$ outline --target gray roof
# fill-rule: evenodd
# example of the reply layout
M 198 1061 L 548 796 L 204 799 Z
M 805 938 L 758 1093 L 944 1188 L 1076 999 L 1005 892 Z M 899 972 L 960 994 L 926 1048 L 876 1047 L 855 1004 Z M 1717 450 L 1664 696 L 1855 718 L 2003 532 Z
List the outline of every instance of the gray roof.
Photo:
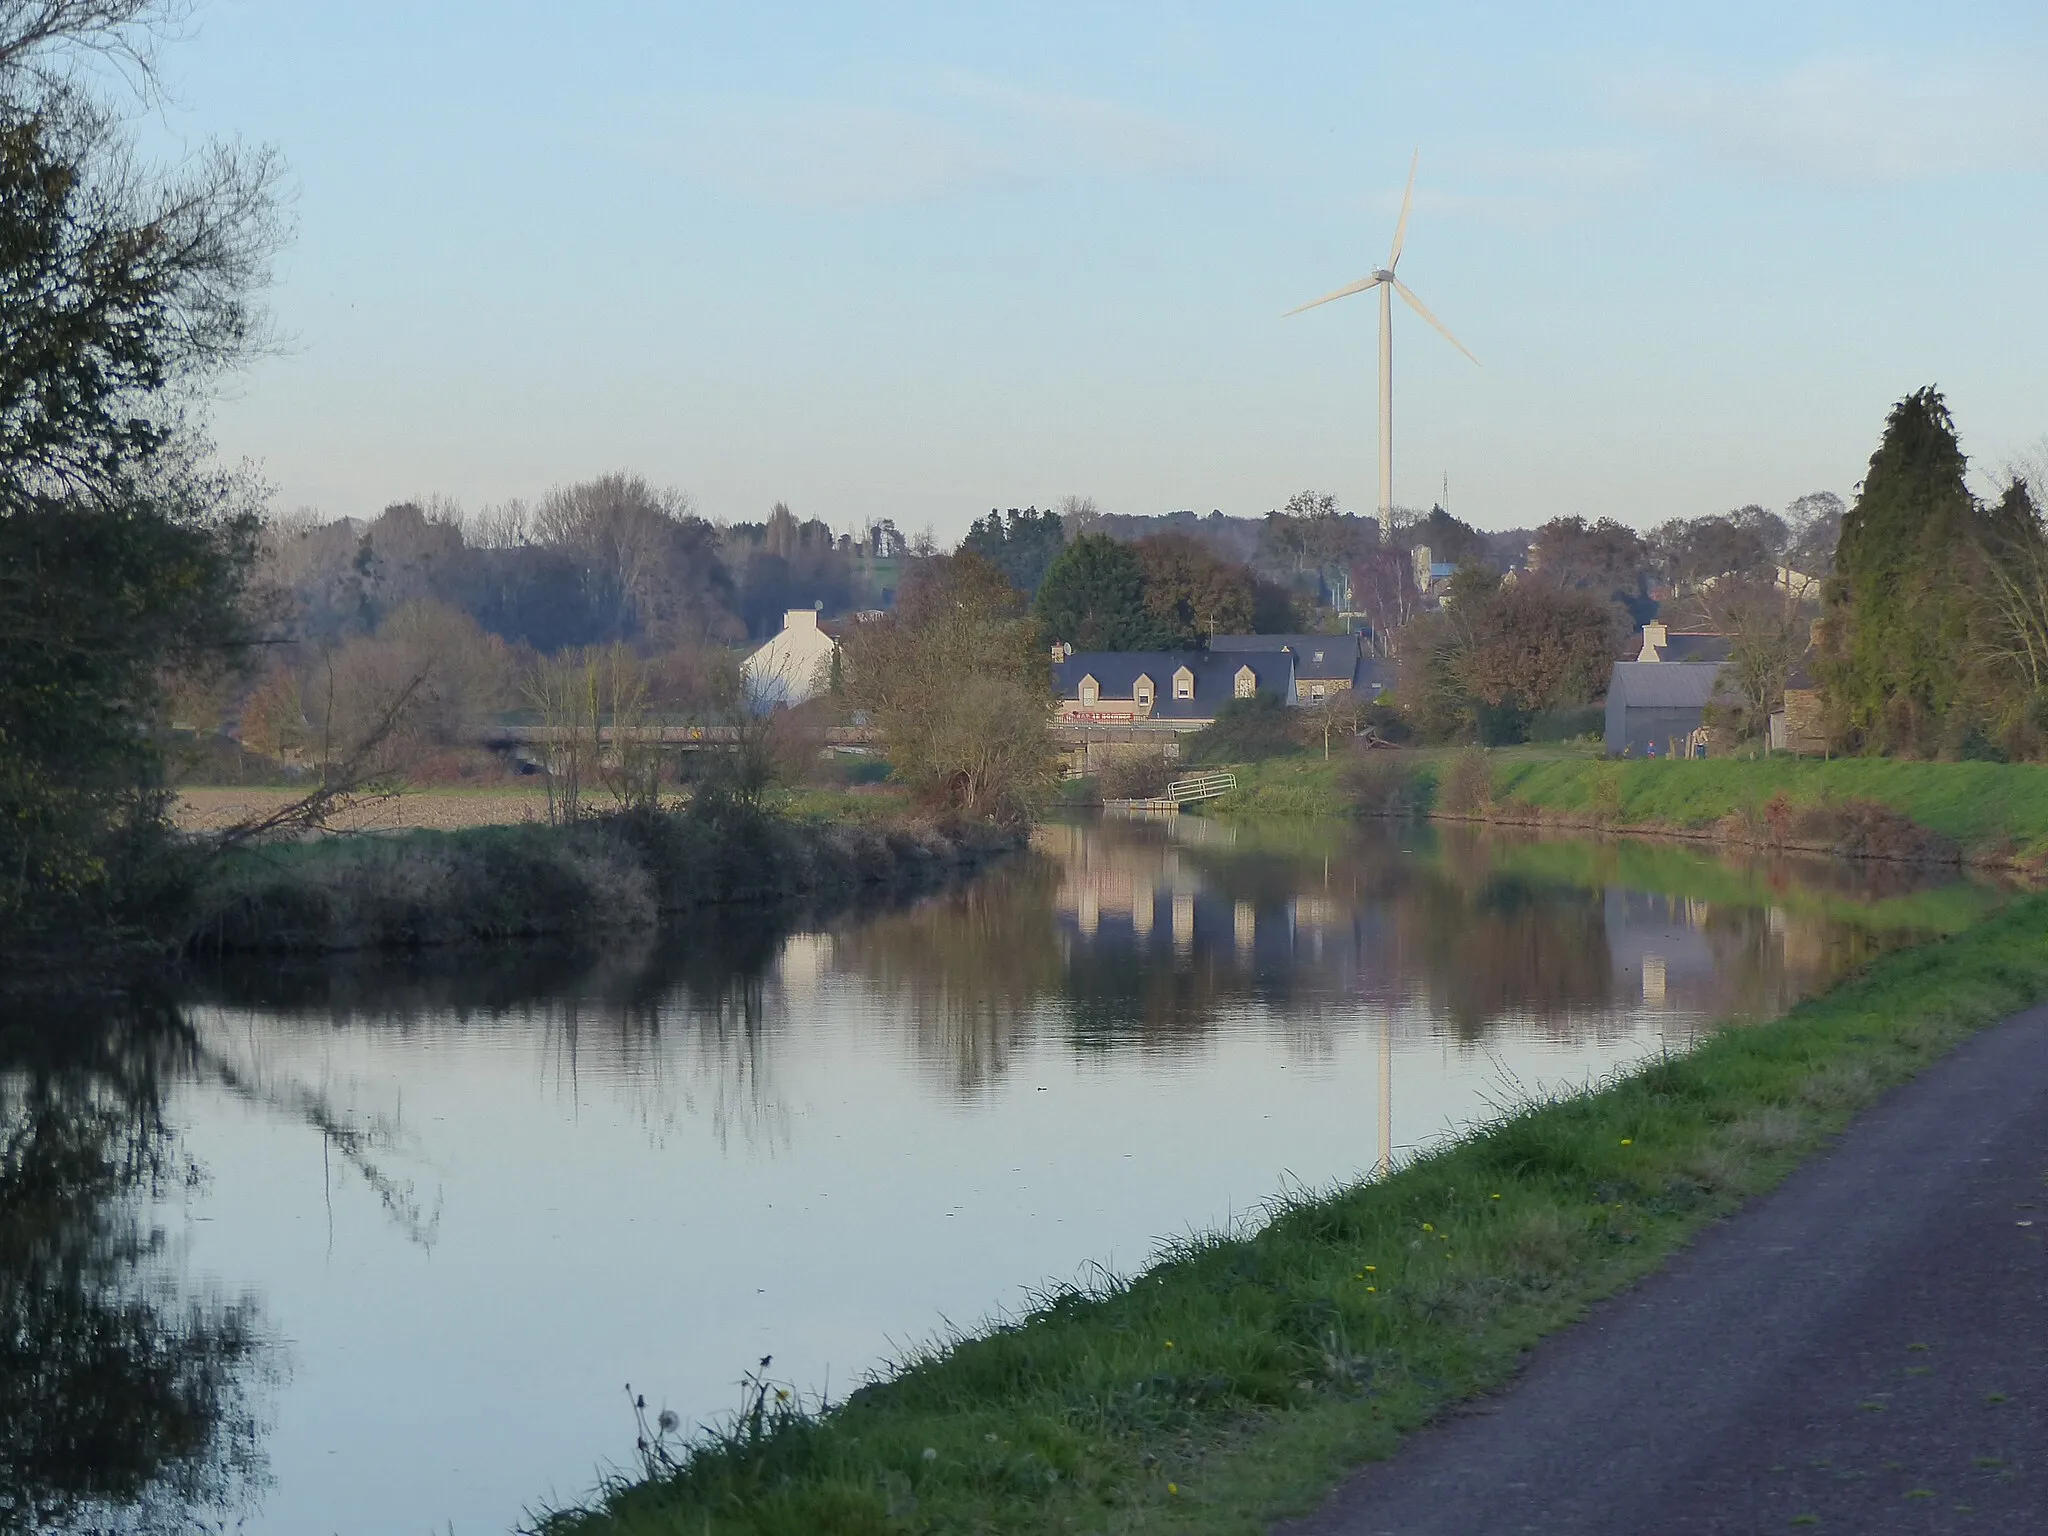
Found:
M 1052 666 L 1055 686 L 1065 700 L 1078 700 L 1081 680 L 1090 675 L 1097 681 L 1103 702 L 1131 700 L 1138 676 L 1149 675 L 1156 690 L 1151 719 L 1213 719 L 1219 706 L 1235 696 L 1235 676 L 1240 667 L 1251 666 L 1260 693 L 1288 698 L 1294 677 L 1292 652 L 1263 651 L 1243 653 L 1191 651 L 1173 652 L 1076 652 Z M 1174 699 L 1172 675 L 1184 665 L 1194 674 L 1194 698 Z
M 1628 707 L 1702 707 L 1712 700 L 1722 668 L 1714 664 L 1659 662 L 1616 662 L 1613 667 L 1608 695 Z
M 1707 663 L 1718 664 L 1727 660 L 1732 650 L 1732 641 L 1728 635 L 1707 633 L 1671 633 L 1664 647 L 1660 647 L 1660 659 L 1667 663 Z
M 1341 679 L 1354 682 L 1363 651 L 1359 635 L 1277 634 L 1273 635 L 1217 635 L 1209 640 L 1211 652 L 1259 653 L 1288 650 L 1296 657 L 1296 678 L 1309 681 Z

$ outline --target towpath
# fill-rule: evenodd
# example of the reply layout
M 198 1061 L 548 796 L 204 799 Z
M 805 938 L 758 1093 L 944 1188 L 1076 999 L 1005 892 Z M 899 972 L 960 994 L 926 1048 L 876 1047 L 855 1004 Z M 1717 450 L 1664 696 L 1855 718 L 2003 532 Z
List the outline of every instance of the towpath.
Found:
M 1774 1192 L 1705 1234 L 1666 1269 L 1534 1351 L 1528 1369 L 1502 1394 L 1411 1438 L 1390 1461 L 1361 1470 L 1315 1518 L 1283 1527 L 1286 1536 L 1564 1536 L 1693 1536 L 1697 1533 L 2048 1533 L 2048 1008 L 2035 1008 L 1986 1031 L 1878 1104 Z

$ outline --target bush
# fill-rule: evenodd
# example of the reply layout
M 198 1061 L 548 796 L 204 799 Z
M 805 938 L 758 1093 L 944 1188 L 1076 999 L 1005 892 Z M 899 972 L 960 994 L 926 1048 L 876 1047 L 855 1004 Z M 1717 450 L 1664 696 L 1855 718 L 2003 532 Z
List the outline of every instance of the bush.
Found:
M 1106 754 L 1096 773 L 1097 791 L 1104 800 L 1140 799 L 1152 798 L 1162 794 L 1173 775 L 1173 768 L 1156 748 L 1133 747 Z
M 1491 763 L 1483 750 L 1465 750 L 1455 756 L 1444 773 L 1437 799 L 1437 809 L 1445 814 L 1456 816 L 1474 814 L 1491 806 L 1493 802 L 1493 776 Z
M 1188 737 L 1183 744 L 1183 761 L 1204 764 L 1253 762 L 1297 753 L 1303 750 L 1299 735 L 1299 718 L 1277 695 L 1261 694 L 1249 699 L 1231 699 L 1220 708 L 1213 725 Z
M 1605 721 L 1604 705 L 1590 705 L 1560 707 L 1536 713 L 1527 724 L 1527 740 L 1536 743 L 1553 743 L 1569 741 L 1590 736 L 1598 737 L 1604 733 Z
M 1427 811 L 1430 787 L 1409 754 L 1384 751 L 1358 750 L 1345 761 L 1338 774 L 1340 788 L 1355 814 L 1370 816 L 1410 816 Z

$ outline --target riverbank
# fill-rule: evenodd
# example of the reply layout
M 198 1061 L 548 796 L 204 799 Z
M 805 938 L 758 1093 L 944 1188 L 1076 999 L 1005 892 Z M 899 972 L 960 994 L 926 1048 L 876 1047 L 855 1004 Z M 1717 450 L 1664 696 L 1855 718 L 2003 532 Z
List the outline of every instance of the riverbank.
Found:
M 1544 749 L 1375 751 L 1328 762 L 1313 757 L 1277 759 L 1240 769 L 1240 788 L 1215 806 L 1217 814 L 1242 816 L 1415 814 L 1514 825 L 1708 839 L 1724 844 L 2040 872 L 2048 863 L 2048 765 L 1777 757 L 1757 759 L 1674 760 L 1612 759 Z
M 532 938 L 651 926 L 664 917 L 710 906 L 797 901 L 830 904 L 875 888 L 911 889 L 965 873 L 1023 845 L 1023 834 L 981 824 L 904 816 L 787 817 L 764 814 L 715 819 L 674 812 L 644 811 L 600 815 L 565 827 L 534 823 L 311 840 L 242 850 L 223 859 L 200 882 L 182 940 L 187 952 L 330 952 Z
M 1046 1530 L 1118 1526 L 1241 1533 L 1316 1504 L 1347 1467 L 1391 1453 L 1400 1435 L 1511 1376 L 1528 1346 L 1652 1269 L 1703 1227 L 1772 1185 L 1865 1107 L 1975 1030 L 2048 993 L 2048 898 L 2027 898 L 1954 938 L 1896 954 L 1775 1023 L 1725 1031 L 1688 1056 L 1661 1061 L 1592 1094 L 1524 1107 L 1490 1129 L 1421 1159 L 1387 1180 L 1287 1201 L 1258 1233 L 1187 1239 L 1146 1275 L 1090 1293 L 1059 1291 L 1030 1317 L 934 1348 L 824 1414 L 799 1412 L 766 1387 L 754 1411 L 682 1455 L 671 1473 L 605 1489 L 594 1507 L 541 1520 L 545 1533 Z

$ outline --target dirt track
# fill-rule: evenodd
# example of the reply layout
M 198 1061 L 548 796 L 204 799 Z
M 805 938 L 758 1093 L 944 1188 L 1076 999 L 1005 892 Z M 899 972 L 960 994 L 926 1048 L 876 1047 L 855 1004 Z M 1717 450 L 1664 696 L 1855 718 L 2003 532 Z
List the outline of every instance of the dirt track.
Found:
M 546 793 L 539 788 L 508 787 L 484 789 L 418 789 L 388 798 L 366 800 L 334 818 L 336 827 L 349 831 L 425 828 L 444 830 L 546 819 Z M 299 797 L 299 791 L 269 788 L 208 788 L 181 790 L 173 814 L 173 821 L 184 830 L 215 830 L 276 809 Z

